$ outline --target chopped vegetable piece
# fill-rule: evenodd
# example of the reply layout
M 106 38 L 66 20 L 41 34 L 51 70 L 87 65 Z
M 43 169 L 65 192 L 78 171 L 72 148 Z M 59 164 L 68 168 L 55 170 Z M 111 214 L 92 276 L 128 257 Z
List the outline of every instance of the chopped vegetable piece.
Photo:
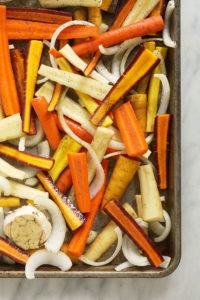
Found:
M 94 24 L 95 26 L 99 27 L 102 23 L 102 16 L 101 9 L 98 7 L 88 7 L 88 21 Z
M 0 197 L 0 207 L 15 207 L 20 206 L 20 198 L 14 197 Z
M 27 199 L 28 196 L 30 200 L 35 200 L 38 198 L 42 198 L 46 200 L 48 197 L 48 193 L 45 192 L 35 188 L 30 187 L 24 184 L 21 184 L 17 182 L 10 180 L 9 181 L 11 188 L 11 195 L 15 197 L 18 197 L 22 199 Z
M 26 175 L 26 173 L 25 172 L 14 167 L 10 164 L 4 160 L 0 158 L 0 172 L 4 177 L 8 177 L 17 179 L 21 180 L 25 179 Z
M 155 122 L 155 128 L 154 132 L 155 136 L 155 151 L 157 164 L 158 174 L 158 184 L 160 189 L 166 189 L 168 185 L 167 179 L 168 175 L 167 168 L 168 150 L 169 132 L 171 116 L 170 114 L 164 114 L 156 117 Z
M 18 151 L 18 150 L 12 147 L 5 145 L 2 143 L 0 143 L 0 154 L 13 159 L 22 163 L 25 164 L 29 165 L 33 167 L 42 169 L 49 170 L 51 169 L 54 163 L 54 160 L 51 158 L 46 158 L 38 156 L 25 152 Z
M 144 134 L 136 117 L 133 109 L 129 101 L 125 103 L 120 106 L 120 107 L 115 110 L 114 114 L 116 122 L 121 134 L 123 142 L 124 142 L 127 154 L 134 157 L 140 156 L 145 153 L 148 149 L 148 145 L 146 142 Z
M 0 253 L 7 256 L 8 257 L 12 259 L 18 263 L 22 264 L 26 264 L 27 260 L 28 262 L 29 255 L 27 253 L 16 247 L 7 241 L 2 237 L 0 237 Z
M 23 113 L 23 130 L 25 133 L 29 133 L 30 129 L 31 117 L 31 101 L 34 95 L 35 88 L 38 70 L 41 58 L 43 47 L 43 43 L 40 41 L 39 41 L 34 40 L 30 41 L 27 58 L 25 71 L 26 73 L 25 93 L 25 97 L 24 102 L 25 100 L 25 105 Z
M 66 167 L 57 180 L 56 183 L 57 188 L 61 191 L 61 193 L 65 194 L 71 187 L 72 185 L 72 181 L 71 172 L 69 168 L 70 167 Z
M 150 16 L 163 15 L 164 8 L 165 6 L 165 2 L 164 0 L 160 0 L 158 4 L 156 5 L 152 11 L 151 10 Z
M 130 216 L 119 202 L 114 200 L 110 200 L 104 207 L 104 210 L 113 220 L 129 237 L 133 242 L 137 244 L 140 249 L 142 249 L 148 258 L 151 264 L 155 267 L 159 267 L 159 266 L 164 260 L 163 258 L 153 243 L 143 231 L 141 228 L 134 219 Z
M 91 118 L 91 122 L 96 125 L 99 125 L 107 113 L 111 111 L 111 110 L 129 90 L 143 78 L 147 74 L 159 63 L 159 59 L 151 52 L 145 48 L 141 48 L 132 62 L 125 71 L 123 75 L 119 79 L 110 91 L 105 97 L 100 105 L 93 114 Z
M 68 253 L 76 257 L 80 257 L 83 253 L 87 240 L 88 237 L 93 224 L 97 213 L 104 194 L 106 183 L 106 177 L 108 170 L 108 165 L 109 161 L 105 160 L 102 162 L 105 174 L 105 180 L 103 185 L 101 189 L 97 194 L 91 201 L 91 211 L 87 214 L 86 215 L 86 221 L 83 225 L 83 226 L 78 229 L 74 234 L 71 240 L 70 241 L 68 248 Z
M 6 26 L 8 34 L 8 39 L 15 40 L 21 40 L 44 39 L 51 39 L 52 36 L 55 31 L 60 25 L 61 24 L 56 24 L 37 22 L 28 21 L 20 20 L 14 20 L 8 19 L 6 23 Z M 58 39 L 70 39 L 81 38 L 96 37 L 98 34 L 98 28 L 94 26 L 85 26 L 77 25 L 75 26 L 71 26 L 62 31 L 63 32 L 59 34 Z
M 58 147 L 53 156 L 53 158 L 55 162 L 53 167 L 50 171 L 49 173 L 53 181 L 56 181 L 61 173 L 68 165 L 68 159 L 67 154 L 71 152 L 78 152 L 81 150 L 82 146 L 67 135 L 65 135 L 62 139 Z
M 90 212 L 91 205 L 89 188 L 88 177 L 88 167 L 87 165 L 86 154 L 83 152 L 79 153 L 68 153 L 69 166 L 71 173 L 77 204 L 78 208 L 82 213 L 86 213 Z
M 16 138 L 22 137 L 24 134 L 22 131 L 22 122 L 21 118 L 20 113 L 17 113 L 4 118 L 0 120 L 0 142 L 6 141 L 9 140 Z
M 83 42 L 77 45 L 73 46 L 74 51 L 79 55 L 85 55 L 91 53 L 96 52 L 101 44 L 105 47 L 108 47 L 119 43 L 125 40 L 130 39 L 136 37 L 143 36 L 151 33 L 155 33 L 163 29 L 164 27 L 164 23 L 162 17 L 158 16 L 154 16 L 156 17 L 151 17 L 135 23 L 104 33 L 100 35 L 95 38 L 93 38 L 88 41 Z
M 1 76 L 0 85 L 0 91 L 1 101 L 5 115 L 8 116 L 19 113 L 20 112 L 20 108 L 17 90 L 15 80 L 11 63 L 9 48 L 7 32 L 6 19 L 6 6 L 0 6 L 0 52 L 1 50 L 0 61 Z
M 51 8 L 55 8 L 71 6 L 78 6 L 95 7 L 99 7 L 101 5 L 102 1 L 100 0 L 73 0 L 75 1 L 67 0 L 39 0 L 40 3 L 42 7 Z
M 59 101 L 62 91 L 62 84 L 61 86 L 58 82 L 55 86 L 54 92 L 51 100 L 48 107 L 48 111 L 50 112 L 55 110 L 55 108 Z
M 65 253 L 67 255 L 68 255 L 71 260 L 73 264 L 78 264 L 78 258 L 74 256 L 69 253 L 68 252 L 68 243 L 64 242 L 60 250 L 61 251 Z
M 136 95 L 131 95 L 128 99 L 130 102 L 132 106 L 137 119 L 143 132 L 147 131 L 146 130 L 146 124 L 147 106 L 147 95 L 145 94 L 134 94 Z
M 68 198 L 63 195 L 57 188 L 51 178 L 48 174 L 43 172 L 39 172 L 38 174 L 37 172 L 37 177 L 40 181 L 44 188 L 50 195 L 60 209 L 68 225 L 71 230 L 75 230 L 81 226 L 85 221 L 85 217 L 81 214 L 79 210 L 75 208 L 75 207 Z
M 39 97 L 41 98 L 33 98 L 31 102 L 32 105 L 36 113 L 44 131 L 47 138 L 52 149 L 53 150 L 55 151 L 57 148 L 61 140 L 61 137 L 55 121 L 55 119 L 52 113 L 48 111 L 48 104 L 45 98 L 43 97 Z
M 136 172 L 140 164 L 140 162 L 130 158 L 120 155 L 115 165 L 113 170 L 109 181 L 102 201 L 101 208 L 103 208 L 108 201 L 112 199 L 120 200 L 123 195 L 125 192 L 129 184 Z
M 149 221 L 161 221 L 163 218 L 163 213 L 162 204 L 160 199 L 160 195 L 158 189 L 156 180 L 153 171 L 152 167 L 149 163 L 148 165 L 144 165 L 139 167 L 138 172 L 142 199 L 143 215 L 143 220 L 148 222 Z
M 114 221 L 110 221 L 102 230 L 92 244 L 90 245 L 89 246 L 84 254 L 84 257 L 92 261 L 95 261 L 99 259 L 117 240 L 117 235 L 115 231 L 115 229 L 117 225 Z M 136 218 L 137 216 L 134 210 L 130 204 L 128 203 L 124 203 L 123 206 L 124 208 L 131 217 Z
M 7 10 L 7 18 L 10 19 L 24 20 L 35 21 L 46 23 L 49 23 L 62 24 L 73 19 L 70 12 L 62 11 L 51 10 L 39 8 L 23 7 L 8 7 Z

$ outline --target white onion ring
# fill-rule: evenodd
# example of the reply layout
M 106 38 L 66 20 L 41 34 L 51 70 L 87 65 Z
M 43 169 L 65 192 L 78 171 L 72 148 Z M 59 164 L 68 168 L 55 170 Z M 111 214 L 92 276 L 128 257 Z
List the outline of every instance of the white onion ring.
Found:
M 163 41 L 166 46 L 174 48 L 176 47 L 176 42 L 172 40 L 171 36 L 170 35 L 170 19 L 173 12 L 175 8 L 175 2 L 174 0 L 170 0 L 167 5 L 165 13 L 165 17 L 164 20 L 165 26 L 163 30 Z
M 100 50 L 101 54 L 108 56 L 116 54 L 119 49 L 119 47 L 121 46 L 117 45 L 110 47 L 107 48 L 102 45 L 99 46 L 99 52 Z
M 50 44 L 50 49 L 53 48 L 55 48 L 55 45 L 57 38 L 59 35 L 65 28 L 76 25 L 90 26 L 94 26 L 94 24 L 90 23 L 90 22 L 78 20 L 73 20 L 75 21 L 69 21 L 63 24 L 56 29 L 52 36 Z M 57 64 L 54 57 L 51 54 L 50 56 L 50 60 L 52 67 L 57 68 Z
M 122 151 L 124 150 L 120 151 L 117 151 L 104 155 L 104 159 L 108 159 L 108 158 L 120 155 L 126 154 L 126 151 Z
M 32 178 L 27 178 L 25 182 L 25 184 L 32 187 L 37 185 L 38 183 L 38 179 L 35 177 L 30 177 Z
M 25 147 L 26 137 L 25 135 L 19 138 L 18 150 L 24 152 L 25 151 Z
M 152 142 L 154 138 L 154 134 L 152 133 L 150 134 L 145 138 L 146 142 L 148 145 Z
M 79 143 L 88 150 L 96 168 L 96 173 L 95 177 L 90 185 L 90 197 L 93 198 L 98 192 L 101 188 L 104 182 L 105 174 L 101 164 L 99 161 L 97 156 L 90 144 L 84 141 L 72 132 L 72 131 L 66 123 L 63 115 L 63 111 L 61 105 L 59 105 L 57 109 L 59 120 L 65 132 L 73 139 Z
M 101 34 L 107 31 L 109 27 L 107 24 L 103 23 L 101 23 L 101 25 L 99 27 L 99 34 Z
M 118 240 L 116 248 L 114 252 L 111 256 L 111 257 L 105 260 L 106 261 L 98 262 L 89 260 L 88 258 L 83 255 L 80 258 L 79 256 L 79 260 L 86 264 L 93 266 L 103 266 L 110 263 L 118 254 L 121 249 L 122 245 L 122 232 L 120 228 L 118 227 L 117 227 L 114 229 L 117 235 Z
M 37 145 L 38 155 L 44 157 L 49 158 L 50 156 L 50 148 L 49 144 L 47 140 L 45 140 L 41 142 Z
M 11 193 L 11 188 L 9 180 L 2 176 L 0 176 L 0 196 L 3 191 L 4 196 L 9 196 Z
M 37 268 L 42 265 L 50 265 L 55 266 L 62 270 L 62 271 L 66 271 L 70 269 L 72 267 L 72 263 L 69 257 L 64 253 L 60 251 L 57 253 L 51 253 L 44 249 L 37 251 L 30 256 L 25 266 L 25 275 L 27 279 L 32 279 L 36 278 L 34 273 Z
M 105 78 L 106 78 L 107 81 L 113 84 L 115 84 L 118 79 L 118 77 L 108 71 L 108 70 L 105 66 L 102 60 L 102 58 L 98 63 L 96 67 L 97 70 L 99 74 L 100 74 Z
M 159 78 L 162 84 L 162 93 L 161 97 L 160 104 L 159 108 L 157 112 L 157 115 L 164 114 L 166 113 L 168 108 L 170 97 L 170 87 L 168 79 L 166 75 L 162 74 L 154 74 L 154 77 Z
M 166 239 L 169 234 L 171 230 L 171 219 L 169 215 L 166 210 L 163 210 L 163 216 L 165 220 L 165 226 L 163 231 L 162 234 L 155 238 L 154 239 L 155 242 L 161 242 Z
M 47 209 L 51 217 L 52 225 L 52 230 L 50 235 L 48 239 L 44 244 L 46 249 L 51 252 L 55 253 L 59 251 L 65 239 L 65 235 L 67 230 L 65 221 L 63 216 L 60 210 L 56 204 L 51 200 L 47 198 L 48 199 L 40 198 L 39 197 L 34 200 L 34 203 Z

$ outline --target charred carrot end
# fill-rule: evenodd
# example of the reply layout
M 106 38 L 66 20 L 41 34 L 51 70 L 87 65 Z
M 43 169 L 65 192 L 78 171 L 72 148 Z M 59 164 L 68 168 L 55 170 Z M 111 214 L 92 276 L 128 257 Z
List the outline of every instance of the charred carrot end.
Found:
M 86 155 L 86 154 L 82 152 L 80 153 L 69 153 L 68 155 L 69 165 L 72 177 L 73 184 L 78 208 L 79 208 L 80 212 L 85 213 L 91 212 L 90 211 L 91 205 L 88 178 L 88 171 Z
M 147 109 L 147 95 L 145 94 L 134 94 L 136 95 L 131 95 L 128 99 L 130 102 L 132 106 L 135 113 L 137 119 L 143 132 L 145 132 L 146 128 L 146 124 L 147 120 L 146 121 Z
M 106 178 L 108 170 L 108 167 L 109 161 L 105 160 L 102 163 L 103 168 L 105 173 L 105 178 L 104 183 L 102 187 L 95 197 L 91 200 L 91 211 L 87 214 L 86 215 L 86 221 L 83 225 L 83 226 L 78 229 L 75 233 L 70 241 L 68 248 L 68 253 L 76 257 L 80 257 L 82 254 L 85 248 L 86 243 L 88 236 L 93 224 L 101 202 L 104 194 L 106 183 Z
M 47 191 L 58 206 L 60 209 L 67 223 L 71 230 L 75 230 L 79 228 L 85 221 L 85 218 L 78 209 L 75 208 L 75 207 L 67 197 L 66 197 L 59 191 L 54 183 L 48 173 L 42 172 L 37 172 L 37 177 L 43 186 L 46 191 Z
M 155 151 L 157 163 L 158 175 L 158 184 L 160 189 L 166 189 L 168 185 L 167 178 L 167 167 L 168 151 L 169 131 L 170 126 L 171 116 L 170 114 L 163 114 L 165 115 L 160 115 L 156 117 L 155 122 Z
M 25 86 L 25 105 L 23 115 L 23 130 L 25 133 L 29 133 L 30 129 L 31 113 L 31 101 L 34 95 L 36 82 L 37 78 L 38 70 L 41 58 L 43 47 L 43 43 L 40 41 L 32 40 L 29 45 L 28 55 L 27 58 L 25 72 L 26 72 L 26 76 L 25 81 L 26 81 Z
M 141 48 L 135 58 L 125 71 L 124 73 L 108 93 L 99 106 L 95 111 L 91 118 L 91 122 L 96 126 L 101 124 L 102 120 L 108 112 L 110 112 L 112 108 L 116 105 L 125 94 L 136 84 L 146 75 L 159 63 L 159 59 L 152 52 L 145 48 Z
M 57 189 L 58 188 L 61 192 L 61 193 L 65 194 L 71 187 L 72 185 L 72 181 L 71 172 L 69 168 L 67 167 L 61 174 L 56 182 Z
M 106 189 L 101 205 L 101 210 L 107 202 L 113 198 L 119 201 L 124 194 L 128 186 L 128 185 L 133 178 L 140 164 L 140 162 L 131 158 L 126 157 L 121 155 L 116 162 L 109 181 L 107 185 Z
M 0 197 L 0 207 L 16 207 L 20 206 L 20 198 L 14 197 Z
M 50 23 L 61 24 L 72 20 L 72 16 L 70 12 L 52 10 L 39 8 L 21 7 L 8 7 L 7 10 L 7 18 L 10 19 L 24 20 L 35 21 L 46 23 Z
M 54 160 L 51 158 L 47 158 L 41 157 L 24 152 L 19 151 L 16 149 L 12 147 L 5 145 L 2 143 L 0 143 L 0 154 L 2 155 L 10 158 L 30 166 L 35 167 L 40 169 L 49 170 L 51 169 L 54 163 Z
M 18 263 L 22 264 L 26 264 L 27 261 L 29 257 L 29 255 L 25 252 L 13 245 L 6 241 L 4 238 L 0 237 L 0 253 L 9 257 Z
M 153 243 L 149 238 L 143 231 L 134 219 L 130 216 L 119 202 L 114 200 L 112 200 L 108 202 L 104 208 L 104 210 L 119 227 L 126 233 L 133 242 L 137 244 L 139 248 L 143 250 L 152 265 L 157 268 L 163 261 L 164 260 L 158 250 Z
M 145 153 L 148 149 L 148 145 L 146 142 L 145 138 L 144 133 L 141 128 L 139 122 L 136 117 L 133 109 L 130 103 L 131 102 L 127 102 L 123 104 L 119 107 L 119 108 L 115 110 L 114 114 L 116 122 L 121 134 L 123 142 L 124 142 L 127 153 L 130 156 L 136 157 L 141 155 Z
M 48 107 L 48 111 L 51 112 L 55 110 L 56 105 L 57 105 L 61 95 L 62 91 L 62 85 L 58 83 L 56 83 L 53 95 Z
M 53 113 L 48 111 L 48 104 L 45 98 L 44 97 L 40 97 L 38 98 L 33 98 L 31 102 L 32 105 L 36 113 L 44 131 L 47 138 L 52 149 L 55 150 L 56 150 L 61 140 L 61 137 L 55 121 Z
M 8 116 L 15 114 L 20 112 L 20 108 L 17 90 L 16 86 L 15 79 L 11 63 L 10 55 L 9 51 L 9 47 L 7 31 L 6 20 L 6 6 L 0 6 L 0 49 L 1 53 L 0 58 L 0 70 L 6 70 L 1 72 L 0 88 L 1 100 L 1 101 L 5 115 Z

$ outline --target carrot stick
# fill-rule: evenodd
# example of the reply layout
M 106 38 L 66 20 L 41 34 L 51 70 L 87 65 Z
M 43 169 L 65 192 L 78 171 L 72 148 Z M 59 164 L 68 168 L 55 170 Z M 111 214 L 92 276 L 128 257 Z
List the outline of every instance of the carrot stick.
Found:
M 72 17 L 70 12 L 45 9 L 40 8 L 22 7 L 8 7 L 7 10 L 7 18 L 10 19 L 24 20 L 35 21 L 46 23 L 50 23 L 61 24 L 72 20 Z
M 161 16 L 153 16 L 155 17 L 150 17 L 132 24 L 107 32 L 104 33 L 94 38 L 93 38 L 88 41 L 83 42 L 77 45 L 73 46 L 73 50 L 79 55 L 84 55 L 95 52 L 101 44 L 105 47 L 111 46 L 119 43 L 125 40 L 130 39 L 136 37 L 143 36 L 148 34 L 155 33 L 163 29 L 164 28 L 164 24 L 163 20 Z
M 75 233 L 70 241 L 69 245 L 68 246 L 68 250 L 69 254 L 74 255 L 72 256 L 80 257 L 82 254 L 84 250 L 88 236 L 93 224 L 99 208 L 101 202 L 104 194 L 106 183 L 106 177 L 108 169 L 108 165 L 109 161 L 105 159 L 102 163 L 104 169 L 105 175 L 105 179 L 104 184 L 100 190 L 97 194 L 91 201 L 91 210 L 90 212 L 86 214 L 86 221 Z
M 34 22 L 21 20 L 13 20 L 9 19 L 6 23 L 6 28 L 8 35 L 8 39 L 18 40 L 29 39 L 51 39 L 52 36 L 54 32 L 60 25 L 61 24 L 54 24 L 38 22 Z M 64 29 L 58 37 L 58 39 L 66 39 L 83 38 L 94 37 L 98 35 L 98 28 L 94 26 L 87 26 L 75 25 L 77 26 L 72 26 L 65 29 Z
M 0 237 L 0 253 L 9 257 L 19 263 L 25 265 L 29 257 L 29 255 L 24 251 L 16 247 L 10 243 L 2 237 Z
M 54 48 L 52 48 L 49 50 L 49 54 L 50 54 L 55 58 L 60 58 L 64 56 L 58 51 Z
M 171 116 L 170 114 L 164 114 L 156 117 L 155 122 L 155 147 L 157 164 L 158 174 L 158 184 L 160 189 L 166 189 L 168 185 L 167 178 L 167 160 L 168 156 L 167 153 L 168 153 L 167 149 L 168 147 L 169 131 Z
M 165 1 L 164 0 L 160 0 L 159 2 L 154 8 L 150 14 L 150 16 L 162 15 L 164 10 L 165 5 Z
M 0 89 L 1 102 L 3 107 L 4 112 L 6 116 L 12 115 L 20 112 L 20 108 L 17 90 L 15 80 L 11 63 L 9 48 L 7 31 L 6 20 L 6 6 L 0 6 L 0 53 L 1 51 L 0 58 L 0 68 L 1 72 Z
M 55 150 L 56 150 L 61 140 L 60 134 L 55 121 L 53 114 L 50 112 L 48 112 L 48 104 L 45 98 L 43 97 L 38 97 L 40 98 L 36 98 L 32 99 L 31 103 L 36 113 L 44 131 L 47 138 L 52 149 Z
M 71 172 L 69 168 L 67 167 L 61 174 L 56 182 L 57 189 L 58 188 L 61 192 L 61 193 L 65 194 L 71 187 L 72 185 L 72 181 Z
M 130 102 L 127 102 L 123 104 L 117 109 L 116 109 L 114 114 L 116 122 L 121 134 L 123 142 L 124 142 L 127 153 L 130 156 L 139 156 L 143 154 L 148 150 L 148 146 L 145 140 L 145 138 L 144 133 L 143 133 Z
M 52 98 L 48 106 L 48 111 L 50 112 L 54 110 L 55 110 L 55 108 L 59 101 L 62 91 L 62 85 L 58 83 L 56 83 Z
M 148 258 L 151 264 L 155 267 L 159 267 L 159 265 L 163 262 L 163 258 L 153 243 L 140 227 L 134 219 L 130 216 L 119 202 L 114 200 L 112 200 L 108 202 L 104 208 L 104 210 L 112 219 L 129 237 L 129 238 L 133 240 L 133 242 L 137 244 L 140 249 L 142 249 Z
M 70 168 L 73 184 L 75 192 L 76 199 L 79 210 L 83 213 L 87 213 L 90 212 L 90 206 L 91 208 L 90 201 L 90 196 L 88 178 L 88 171 L 86 155 L 83 151 L 79 153 L 68 153 L 69 166 Z

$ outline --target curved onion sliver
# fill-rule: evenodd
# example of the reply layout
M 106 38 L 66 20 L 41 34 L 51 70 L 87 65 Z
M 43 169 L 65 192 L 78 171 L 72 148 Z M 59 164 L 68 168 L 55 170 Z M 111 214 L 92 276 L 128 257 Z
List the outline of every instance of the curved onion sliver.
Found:
M 162 234 L 155 238 L 154 239 L 155 242 L 161 242 L 166 239 L 169 234 L 171 230 L 171 219 L 169 215 L 166 210 L 163 210 L 163 216 L 165 220 L 165 226 L 163 231 Z
M 9 196 L 11 192 L 11 187 L 9 181 L 9 180 L 2 176 L 0 176 L 0 195 L 3 191 L 4 196 Z
M 107 68 L 105 66 L 102 60 L 102 58 L 98 63 L 96 67 L 96 69 L 98 72 L 100 74 L 109 82 L 113 84 L 115 84 L 118 79 L 118 77 L 109 72 Z
M 62 270 L 62 271 L 66 271 L 70 269 L 72 267 L 72 263 L 69 257 L 64 253 L 60 251 L 57 253 L 51 253 L 44 249 L 37 251 L 31 255 L 26 264 L 25 269 L 25 275 L 27 279 L 34 279 L 35 277 L 35 271 L 39 266 L 44 265 L 50 265 L 55 266 Z
M 90 186 L 90 197 L 92 198 L 96 195 L 103 185 L 105 176 L 104 171 L 100 162 L 99 161 L 95 152 L 89 143 L 88 143 L 84 141 L 73 133 L 69 127 L 66 123 L 63 114 L 62 107 L 60 106 L 59 105 L 57 109 L 59 120 L 64 130 L 68 135 L 79 143 L 88 150 L 92 159 L 93 159 L 94 164 L 96 167 L 96 173 L 95 177 Z
M 115 271 L 119 272 L 125 269 L 129 268 L 133 266 L 133 264 L 132 264 L 128 261 L 124 261 L 126 262 L 122 263 L 115 267 Z
M 123 151 L 117 151 L 104 155 L 104 159 L 108 159 L 108 158 L 120 155 L 126 154 L 126 151 L 122 150 Z
M 116 54 L 119 49 L 119 47 L 121 46 L 117 45 L 110 47 L 107 48 L 102 45 L 99 46 L 99 52 L 100 50 L 101 54 L 108 56 Z
M 37 145 L 38 155 L 44 157 L 49 158 L 50 156 L 50 148 L 49 144 L 47 140 L 45 140 L 41 142 Z
M 170 87 L 169 82 L 166 75 L 162 74 L 154 74 L 154 77 L 159 78 L 162 84 L 162 93 L 161 97 L 160 104 L 159 108 L 157 112 L 157 115 L 161 114 L 165 114 L 167 112 L 168 104 L 169 106 L 170 94 Z
M 34 203 L 45 208 L 49 213 L 51 217 L 52 226 L 52 230 L 50 235 L 48 239 L 45 243 L 44 245 L 47 250 L 51 252 L 55 253 L 59 251 L 64 241 L 66 233 L 67 230 L 65 221 L 63 216 L 60 210 L 57 206 L 52 200 L 48 199 L 40 198 L 39 197 L 34 200 Z
M 116 231 L 118 240 L 116 248 L 113 254 L 112 254 L 110 258 L 109 258 L 104 261 L 100 262 L 92 261 L 88 259 L 82 255 L 80 258 L 79 256 L 79 260 L 86 264 L 93 266 L 103 266 L 111 262 L 118 254 L 121 249 L 122 245 L 122 232 L 120 228 L 118 227 L 117 226 L 114 230 Z
M 75 21 L 69 21 L 63 24 L 56 29 L 52 36 L 50 44 L 50 48 L 54 48 L 57 38 L 62 31 L 66 28 L 72 26 L 77 25 L 90 26 L 94 26 L 94 24 L 90 23 L 90 22 L 78 20 L 73 20 Z M 51 54 L 50 56 L 50 60 L 52 67 L 57 68 L 57 64 L 54 57 Z
M 171 39 L 170 32 L 170 19 L 173 12 L 175 8 L 175 2 L 174 0 L 170 0 L 167 5 L 165 15 L 165 21 L 164 19 L 165 24 L 165 28 L 163 30 L 163 41 L 166 46 L 174 48 L 176 47 L 176 42 Z
M 18 150 L 21 151 L 25 151 L 25 148 L 26 136 L 23 136 L 19 138 Z

